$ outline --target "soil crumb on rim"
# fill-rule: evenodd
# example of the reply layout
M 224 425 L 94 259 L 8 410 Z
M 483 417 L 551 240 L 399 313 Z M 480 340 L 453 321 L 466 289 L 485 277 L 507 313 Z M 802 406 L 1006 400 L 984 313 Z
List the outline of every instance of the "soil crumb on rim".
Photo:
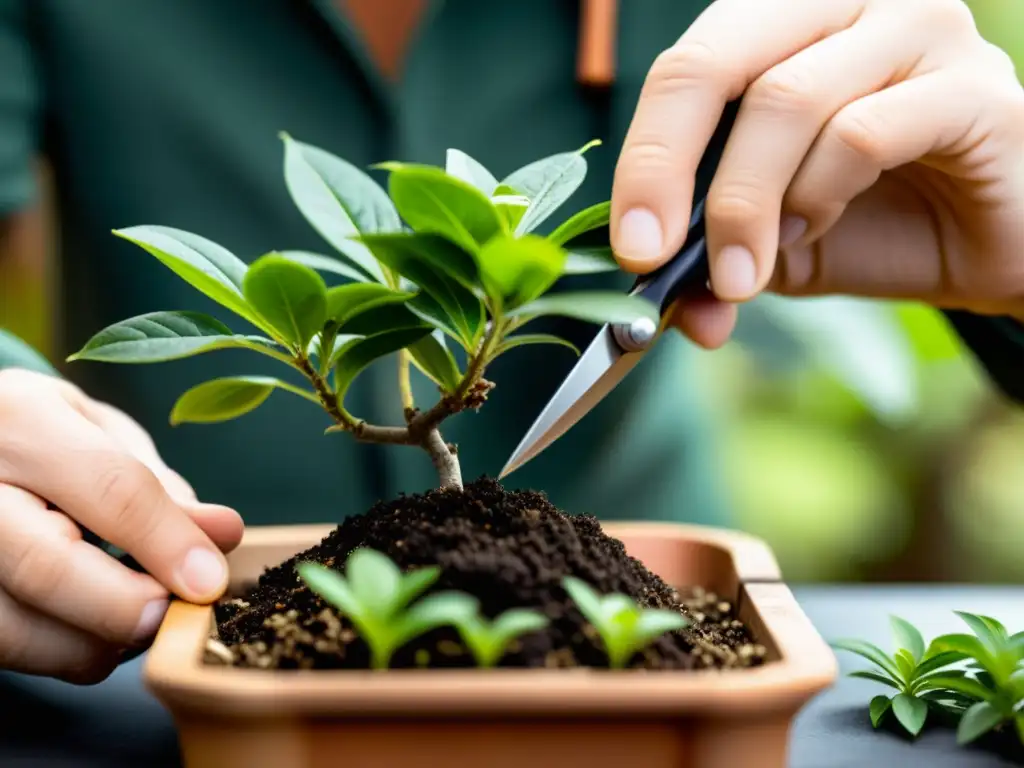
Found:
M 465 491 L 435 490 L 378 504 L 362 515 L 348 518 L 319 544 L 269 570 L 242 596 L 222 600 L 215 608 L 219 637 L 209 643 L 206 663 L 268 669 L 366 669 L 370 653 L 349 622 L 302 584 L 295 571 L 296 563 L 310 561 L 341 569 L 350 551 L 365 546 L 386 553 L 403 571 L 430 565 L 440 565 L 441 575 L 430 591 L 461 590 L 479 598 L 482 612 L 491 618 L 510 608 L 532 608 L 545 614 L 551 621 L 546 629 L 522 636 L 510 648 L 498 666 L 525 668 L 608 667 L 600 640 L 562 588 L 561 579 L 569 574 L 588 582 L 601 593 L 622 592 L 646 607 L 678 609 L 692 622 L 690 627 L 664 635 L 632 660 L 630 667 L 655 670 L 748 667 L 763 663 L 765 651 L 735 617 L 732 604 L 698 588 L 682 596 L 626 553 L 621 542 L 606 535 L 594 516 L 570 516 L 554 507 L 542 493 L 527 491 L 510 492 L 486 477 L 466 486 Z M 474 667 L 475 663 L 453 628 L 443 627 L 418 637 L 395 653 L 391 668 Z

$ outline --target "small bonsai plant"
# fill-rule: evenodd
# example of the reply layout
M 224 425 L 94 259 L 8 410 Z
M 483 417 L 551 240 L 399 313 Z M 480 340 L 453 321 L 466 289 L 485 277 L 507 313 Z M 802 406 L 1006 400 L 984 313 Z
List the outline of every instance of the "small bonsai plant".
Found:
M 273 358 L 300 376 L 298 384 L 273 377 L 245 375 L 214 379 L 187 390 L 172 407 L 171 423 L 212 423 L 237 418 L 259 407 L 277 389 L 319 405 L 334 423 L 328 431 L 346 431 L 359 441 L 420 447 L 430 455 L 442 487 L 463 487 L 456 448 L 444 440 L 439 428 L 446 417 L 482 406 L 494 385 L 484 377 L 488 366 L 503 354 L 525 344 L 572 344 L 551 335 L 517 333 L 541 315 L 563 315 L 591 322 L 628 322 L 644 316 L 657 321 L 657 309 L 647 300 L 614 292 L 547 293 L 562 276 L 615 269 L 609 246 L 583 247 L 585 236 L 608 224 L 609 203 L 602 203 L 577 212 L 544 237 L 534 233 L 579 187 L 588 171 L 584 153 L 598 142 L 533 162 L 498 181 L 485 167 L 461 151 L 449 149 L 445 167 L 387 162 L 376 167 L 389 173 L 388 193 L 363 171 L 327 152 L 283 135 L 285 183 L 298 210 L 336 251 L 332 256 L 285 250 L 267 253 L 248 265 L 225 248 L 198 235 L 162 226 L 135 226 L 114 234 L 143 248 L 189 284 L 258 330 L 239 334 L 212 316 L 192 311 L 159 311 L 124 320 L 97 333 L 70 359 L 123 363 L 155 363 L 233 347 Z M 374 361 L 396 353 L 404 424 L 373 425 L 345 408 L 346 395 L 356 378 Z M 423 410 L 415 404 L 409 376 L 413 365 L 436 384 L 438 400 Z M 329 287 L 321 272 L 343 282 Z
M 1013 729 L 1024 747 L 1024 632 L 1011 635 L 1001 623 L 990 617 L 957 611 L 957 615 L 967 624 L 973 634 L 950 634 L 937 637 L 926 646 L 920 631 L 898 616 L 890 619 L 897 649 L 891 656 L 869 642 L 853 639 L 834 641 L 834 648 L 854 653 L 872 662 L 876 669 L 851 672 L 850 676 L 874 681 L 897 690 L 894 696 L 879 695 L 872 699 L 869 709 L 872 725 L 879 728 L 890 711 L 903 729 L 914 736 L 920 733 L 931 709 L 953 716 L 958 721 L 957 739 L 960 744 L 971 743 L 990 731 Z

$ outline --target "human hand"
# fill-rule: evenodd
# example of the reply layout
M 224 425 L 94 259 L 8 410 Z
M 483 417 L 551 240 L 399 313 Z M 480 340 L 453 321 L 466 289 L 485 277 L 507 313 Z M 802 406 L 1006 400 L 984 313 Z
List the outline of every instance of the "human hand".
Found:
M 169 589 L 184 599 L 202 603 L 218 599 L 227 585 L 225 553 L 239 544 L 243 530 L 242 520 L 232 509 L 198 502 L 190 485 L 163 463 L 148 435 L 136 422 L 114 407 L 92 400 L 69 382 L 17 369 L 0 370 L 0 669 L 50 676 L 81 684 L 100 682 L 115 668 L 123 649 L 143 644 L 153 636 L 166 609 Z M 137 573 L 82 539 L 81 525 L 129 553 L 152 575 Z
M 612 244 L 624 269 L 645 274 L 671 258 L 685 240 L 696 169 L 726 103 L 743 95 L 742 106 L 708 195 L 705 214 L 713 294 L 679 305 L 672 320 L 697 343 L 710 348 L 724 344 L 736 323 L 736 305 L 765 290 L 795 296 L 838 294 L 921 300 L 939 307 L 1024 317 L 1024 92 L 1007 55 L 981 38 L 964 0 L 716 0 L 674 45 L 658 57 L 648 76 L 617 167 L 612 200 Z

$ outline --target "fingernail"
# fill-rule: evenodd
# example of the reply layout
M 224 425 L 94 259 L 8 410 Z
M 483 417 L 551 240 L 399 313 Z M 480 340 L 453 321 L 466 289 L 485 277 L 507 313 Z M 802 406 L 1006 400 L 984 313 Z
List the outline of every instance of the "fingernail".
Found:
M 147 640 L 155 634 L 166 613 L 169 604 L 167 599 L 155 599 L 146 604 L 142 611 L 137 625 L 132 636 L 132 643 L 138 643 Z
M 793 244 L 807 231 L 808 225 L 807 221 L 799 216 L 787 215 L 782 220 L 780 227 L 780 234 L 779 239 L 781 248 L 789 246 Z
M 636 208 L 627 212 L 620 221 L 616 250 L 619 256 L 634 262 L 648 262 L 657 261 L 662 256 L 663 236 L 660 222 L 654 213 L 644 208 Z
M 225 567 L 221 558 L 211 551 L 201 548 L 195 548 L 188 553 L 179 572 L 180 579 L 192 594 L 198 598 L 209 597 L 220 591 L 226 579 Z
M 720 298 L 737 301 L 746 299 L 755 291 L 757 278 L 755 261 L 751 252 L 746 247 L 733 245 L 724 247 L 720 252 L 713 273 L 713 283 L 716 293 Z

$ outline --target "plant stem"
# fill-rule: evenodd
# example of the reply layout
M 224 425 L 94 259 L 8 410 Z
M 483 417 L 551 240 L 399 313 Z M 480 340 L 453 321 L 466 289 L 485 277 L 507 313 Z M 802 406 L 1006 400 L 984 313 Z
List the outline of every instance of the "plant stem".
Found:
M 463 489 L 460 464 L 456 454 L 447 445 L 437 428 L 433 428 L 427 434 L 423 441 L 422 445 L 429 455 L 438 474 L 441 488 L 454 488 L 459 490 Z
M 407 421 L 411 420 L 415 414 L 415 406 L 410 377 L 410 369 L 411 357 L 408 350 L 402 349 L 398 355 L 398 380 L 403 412 Z

